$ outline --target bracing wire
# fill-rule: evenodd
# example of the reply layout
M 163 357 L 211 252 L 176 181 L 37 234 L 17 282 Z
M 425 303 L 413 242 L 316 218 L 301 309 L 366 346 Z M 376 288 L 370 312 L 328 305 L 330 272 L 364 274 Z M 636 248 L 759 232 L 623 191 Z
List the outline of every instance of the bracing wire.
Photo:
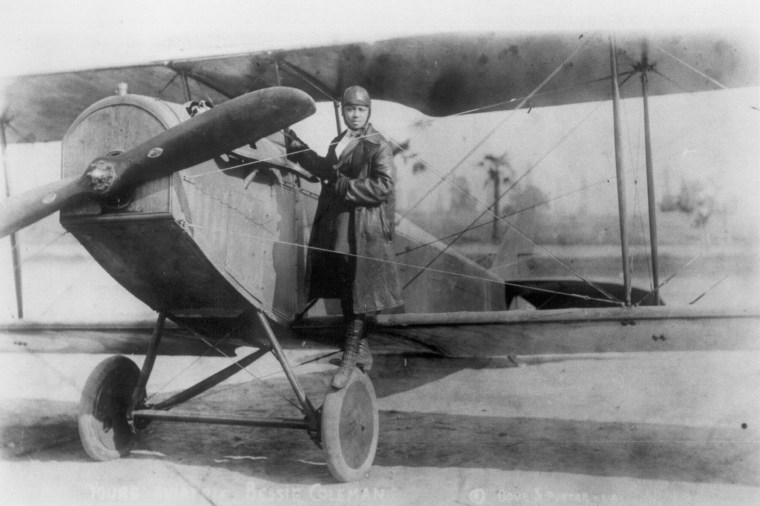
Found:
M 477 112 L 498 107 L 505 104 L 521 100 L 521 105 L 515 108 L 515 110 L 520 108 L 532 98 L 561 92 L 578 88 L 601 81 L 609 79 L 609 77 L 603 77 L 575 85 L 548 91 L 541 93 L 533 93 L 523 97 L 519 97 L 474 109 L 457 113 L 444 117 L 445 118 L 453 117 Z M 272 157 L 236 165 L 217 170 L 197 174 L 190 176 L 186 176 L 187 179 L 192 179 L 216 173 L 220 171 L 226 171 L 276 160 L 281 160 L 284 156 L 278 155 Z M 296 75 L 331 101 L 335 100 L 327 91 L 323 90 L 321 86 L 312 82 L 308 75 L 304 75 L 297 73 Z M 555 70 L 555 72 L 560 69 L 581 50 L 591 39 L 587 39 L 585 43 L 578 48 L 572 55 Z M 422 159 L 419 159 L 420 163 L 430 168 L 429 164 Z M 296 154 L 310 150 L 309 148 L 294 152 L 290 154 Z M 296 73 L 287 64 L 284 68 L 291 72 Z M 634 71 L 619 74 L 630 76 Z M 539 89 L 546 83 L 542 83 L 538 89 Z M 554 73 L 546 80 L 548 81 L 554 74 Z M 499 125 L 494 130 L 498 129 Z M 444 178 L 447 176 L 440 176 Z
M 297 369 L 308 364 L 319 361 L 330 356 L 340 353 L 340 350 L 336 350 L 313 357 L 307 359 L 299 363 L 292 366 L 293 370 Z M 235 388 L 239 387 L 243 384 L 233 384 L 235 385 L 230 385 L 224 388 L 213 390 L 200 395 L 195 398 L 196 400 L 220 393 Z M 284 371 L 280 369 L 257 377 L 262 380 L 278 375 L 284 374 Z M 269 384 L 268 387 L 274 389 Z
M 684 84 L 680 83 L 668 76 L 664 74 L 656 68 L 650 70 L 683 92 L 688 94 L 693 95 L 696 91 L 692 89 L 688 89 Z M 708 102 L 707 105 L 709 108 L 720 114 L 725 114 L 725 109 L 719 108 L 712 104 Z M 758 110 L 758 107 L 754 106 L 748 106 L 753 109 Z M 690 68 L 687 63 L 680 62 Z M 725 87 L 722 89 L 726 89 Z
M 370 260 L 375 262 L 391 264 L 399 266 L 417 269 L 423 269 L 421 266 L 390 260 L 381 259 L 348 253 L 337 253 L 333 250 L 311 246 L 304 244 L 296 243 L 253 234 L 249 234 L 224 230 L 223 233 L 229 233 L 244 237 L 256 239 L 278 244 L 309 250 L 343 255 Z M 514 283 L 507 282 L 494 277 L 488 277 L 476 275 L 431 268 L 424 268 L 424 269 L 429 272 L 498 284 L 522 288 L 527 286 Z M 577 294 L 571 294 L 544 289 L 539 289 L 531 286 L 530 288 L 539 291 L 578 298 L 584 300 L 590 300 L 607 303 L 613 302 L 618 303 L 615 299 L 603 299 Z M 208 227 L 197 225 L 187 224 L 188 227 L 214 232 L 214 229 Z
M 483 205 L 486 209 L 467 228 L 460 233 L 456 235 L 455 239 L 450 243 L 432 260 L 428 263 L 426 267 L 430 265 L 463 235 L 473 227 L 478 220 L 484 215 L 490 212 L 497 220 L 501 219 L 492 212 L 491 208 L 522 180 L 525 176 L 539 164 L 560 144 L 576 129 L 591 116 L 602 103 L 601 101 L 589 114 L 562 138 L 535 164 L 531 167 L 503 193 L 499 197 L 493 204 L 487 205 L 471 195 L 458 185 L 452 181 L 448 180 L 448 176 L 456 169 L 456 165 L 446 176 L 441 176 L 438 172 L 433 169 L 441 179 L 433 188 L 433 189 L 444 180 L 451 185 L 457 188 L 469 197 Z M 602 289 L 583 277 L 556 257 L 550 253 L 550 256 L 581 279 L 595 288 L 613 300 L 615 298 L 608 294 Z M 512 224 L 505 220 L 505 223 L 536 246 L 541 247 L 520 231 Z M 632 72 L 627 72 L 625 78 L 620 85 L 624 85 L 636 73 Z M 431 192 L 429 191 L 409 210 L 406 213 L 405 217 Z M 420 271 L 416 276 L 405 285 L 405 288 L 411 284 L 421 273 Z M 423 164 L 432 169 L 432 167 L 423 160 L 420 160 Z M 496 130 L 492 130 L 487 136 L 488 137 Z M 396 143 L 397 147 L 405 149 Z M 501 127 L 501 122 L 497 127 Z
M 645 294 L 639 299 L 635 305 L 637 305 L 642 301 L 648 296 L 654 293 L 655 290 L 658 290 L 667 284 L 678 276 L 682 272 L 687 268 L 693 263 L 704 255 L 704 251 L 701 251 L 672 274 L 667 278 L 659 283 L 657 287 L 655 287 L 650 291 Z
M 175 375 L 167 380 L 166 382 L 156 389 L 151 395 L 147 396 L 146 401 L 151 399 L 163 391 L 168 385 L 172 383 L 188 370 L 192 367 L 202 359 L 205 358 L 210 351 L 215 349 L 211 347 L 207 347 L 205 351 L 194 360 L 186 366 Z M 229 337 L 230 333 L 225 334 L 216 344 L 219 345 L 223 342 Z
M 643 216 L 643 207 L 641 203 L 641 194 L 639 190 L 641 178 L 641 160 L 640 156 L 641 150 L 641 131 L 636 136 L 638 144 L 635 150 L 633 147 L 633 141 L 631 136 L 631 132 L 628 107 L 626 103 L 622 103 L 622 112 L 623 120 L 629 126 L 626 129 L 626 134 L 630 159 L 633 168 L 634 184 L 634 209 L 633 207 L 634 220 L 638 221 L 641 231 L 642 237 L 646 245 L 649 246 Z M 650 262 L 646 262 L 646 266 L 651 286 L 652 275 Z M 630 258 L 630 271 L 633 275 L 633 254 Z
M 311 86 L 318 92 L 326 97 L 330 102 L 334 102 L 337 100 L 326 90 L 325 90 L 321 84 L 317 82 L 307 73 L 303 71 L 296 66 L 291 64 L 285 60 L 277 60 L 284 65 L 281 67 L 286 71 L 299 78 Z
M 557 94 L 568 91 L 574 90 L 598 83 L 611 80 L 611 75 L 568 86 L 547 91 L 536 93 L 533 98 Z M 456 113 L 444 117 L 447 118 L 471 114 L 485 111 L 513 103 L 519 100 L 522 100 L 526 97 L 515 97 L 510 99 L 480 107 Z M 618 74 L 619 77 L 628 76 L 637 72 L 633 69 L 632 71 L 622 72 Z
M 499 129 L 506 123 L 511 120 L 516 111 L 520 110 L 527 103 L 571 61 L 594 37 L 592 36 L 583 43 L 556 68 L 528 95 L 502 120 L 494 127 L 459 160 L 453 167 L 414 204 L 408 209 L 403 217 L 405 218 L 431 194 L 439 185 L 445 181 L 451 183 L 448 179 L 453 173 Z
M 279 154 L 281 155 L 276 155 L 266 158 L 254 160 L 231 166 L 212 170 L 188 176 L 183 176 L 183 179 L 189 181 L 197 178 L 241 168 L 269 162 L 277 162 L 282 161 L 285 155 Z M 308 147 L 297 151 L 293 151 L 287 154 L 292 155 L 310 151 L 312 149 Z M 373 135 L 378 135 L 376 134 L 369 134 L 371 135 L 356 137 L 359 139 L 367 138 Z M 337 142 L 329 145 L 337 144 Z
M 297 404 L 291 399 L 290 399 L 285 396 L 280 392 L 269 385 L 260 378 L 254 374 L 246 367 L 236 364 L 240 369 L 245 372 L 255 380 L 260 382 L 263 385 L 271 390 L 279 396 L 284 400 L 294 406 L 299 411 L 303 412 L 302 407 Z M 206 345 L 214 349 L 221 355 L 228 358 L 234 358 L 226 354 L 215 345 L 209 341 L 204 337 L 196 334 Z
M 92 263 L 82 268 L 72 282 L 62 291 L 54 299 L 40 314 L 40 318 L 49 312 L 58 302 L 64 298 L 63 296 L 74 288 L 75 285 L 80 286 L 82 285 L 81 281 L 87 273 L 95 267 L 98 263 Z
M 13 269 L 14 273 L 19 271 L 24 264 L 40 254 L 70 232 L 64 230 L 63 232 L 57 235 L 33 253 L 21 259 Z M 78 282 L 86 268 L 83 268 L 83 270 L 70 285 L 69 284 L 61 294 L 68 292 L 72 287 L 74 283 Z M 58 302 L 58 297 L 39 315 L 41 316 L 45 314 Z M 20 246 L 18 241 L 11 250 L 11 252 L 17 251 Z
M 726 274 L 696 298 L 689 302 L 689 306 L 694 304 L 704 297 L 709 292 L 715 288 L 720 284 L 726 279 L 730 276 Z
M 669 52 L 659 47 L 658 46 L 657 50 L 672 58 L 682 65 L 691 70 L 715 85 L 722 89 L 727 89 L 727 87 L 713 78 L 696 68 L 690 65 L 681 59 L 677 57 Z
M 606 299 L 593 299 L 586 296 L 577 295 L 577 297 L 586 300 L 598 300 L 596 301 L 619 303 L 614 297 L 606 293 L 602 288 L 598 287 L 586 279 L 565 263 L 550 251 L 546 250 L 549 256 L 575 274 L 580 278 L 593 286 L 608 298 Z M 416 268 L 432 272 L 436 272 L 453 275 L 463 275 L 467 277 L 473 277 L 466 275 L 452 272 L 433 269 L 428 266 L 424 267 L 398 262 L 390 262 L 403 266 Z M 314 248 L 309 246 L 281 241 L 275 239 L 252 235 L 242 234 L 238 234 L 248 237 L 267 240 L 272 242 L 314 249 L 323 250 L 320 248 Z M 516 227 L 510 223 L 506 222 L 513 230 L 535 245 L 536 247 L 546 249 L 541 245 L 537 244 L 529 237 Z M 491 282 L 506 283 L 500 280 L 474 277 L 478 279 Z M 201 229 L 206 228 L 201 226 L 188 224 L 188 226 Z M 384 262 L 388 261 L 366 257 L 369 259 Z M 323 251 L 334 253 L 332 250 L 324 249 Z M 502 216 L 495 219 L 503 220 Z M 513 285 L 517 287 L 522 285 Z
M 171 79 L 158 91 L 158 95 L 161 96 L 166 89 L 171 85 L 172 85 L 177 78 L 180 74 L 176 72 L 175 72 Z
M 658 46 L 657 50 L 670 57 L 680 64 L 711 82 L 721 89 L 727 89 L 727 87 L 686 62 Z M 637 303 L 637 306 L 645 298 L 661 288 L 680 275 L 686 268 L 703 255 L 703 251 L 690 260 L 679 269 L 644 295 Z M 693 94 L 695 90 L 689 90 L 685 86 L 659 71 L 659 70 L 653 67 L 652 72 L 653 72 L 680 90 L 685 93 Z M 698 297 L 688 304 L 693 304 L 702 298 L 702 297 L 726 278 L 724 277 Z M 710 107 L 722 114 L 726 111 L 716 108 L 710 104 Z
M 579 273 L 575 273 L 575 271 L 571 268 L 563 263 L 560 259 L 556 258 L 556 255 L 553 255 L 550 251 L 549 254 L 551 256 L 562 265 L 564 266 L 572 272 L 573 272 L 582 279 L 588 283 L 592 285 L 594 284 L 582 277 Z M 483 214 L 484 214 L 490 211 L 491 206 L 468 194 L 469 196 L 480 203 L 486 210 Z M 245 165 L 252 165 L 257 163 L 261 163 L 267 160 L 259 160 L 261 161 L 250 162 L 232 167 L 230 167 L 220 170 L 231 170 L 231 169 Z M 534 243 L 535 245 L 535 242 L 524 234 L 522 231 L 517 230 L 515 226 L 510 223 L 506 222 L 508 226 L 509 226 L 517 231 L 517 233 L 518 233 L 523 236 L 528 240 Z M 459 186 L 452 182 L 447 180 L 447 176 L 441 176 L 441 181 L 439 181 L 439 183 L 445 180 L 450 184 L 454 185 L 454 186 L 458 187 Z M 603 290 L 598 287 L 597 288 L 598 290 L 606 296 L 610 297 L 611 298 L 609 299 L 614 301 L 614 297 L 612 297 L 608 294 L 604 293 L 604 290 Z M 190 177 L 194 178 L 199 177 L 206 174 L 206 173 L 202 174 L 198 174 Z M 561 143 L 566 137 L 567 139 L 567 135 L 561 139 L 557 144 Z M 584 46 L 582 46 L 577 49 L 575 54 Z M 459 188 L 461 192 L 462 190 L 466 194 L 465 190 L 460 187 Z M 596 109 L 596 108 L 591 112 L 593 113 Z M 548 156 L 548 152 L 544 157 Z M 282 158 L 279 156 L 275 158 Z M 497 217 L 497 219 L 503 219 L 498 217 Z M 601 103 L 596 107 L 598 108 Z M 521 177 L 525 177 L 525 173 L 524 175 Z M 511 188 L 515 186 L 513 184 Z M 535 246 L 542 247 L 538 245 L 537 245 Z M 422 271 L 418 274 L 419 275 Z M 549 79 L 548 77 L 547 80 Z M 215 172 L 217 171 L 212 171 Z
M 552 146 L 548 152 L 537 162 L 530 167 L 509 187 L 500 195 L 496 202 L 490 205 L 486 204 L 463 190 L 457 185 L 451 182 L 472 199 L 478 202 L 484 207 L 484 211 L 472 222 L 468 228 L 473 226 L 480 218 L 489 213 L 496 219 L 500 220 L 522 237 L 538 248 L 543 250 L 553 259 L 566 269 L 601 293 L 611 301 L 619 303 L 617 299 L 602 288 L 584 277 L 560 259 L 544 246 L 537 243 L 514 225 L 503 217 L 499 217 L 491 208 L 508 193 L 525 177 L 536 167 L 548 157 L 551 152 L 555 149 L 579 128 L 604 102 L 600 102 L 568 132 Z M 428 268 L 434 262 L 468 230 L 466 229 L 459 234 L 428 263 L 424 268 Z M 404 288 L 407 287 L 421 275 L 423 271 L 420 271 L 410 280 L 405 284 Z
M 20 131 L 10 122 L 6 122 L 3 124 L 10 128 L 15 132 L 16 132 L 17 136 L 25 142 L 28 143 L 36 142 L 33 134 L 24 134 Z
M 27 256 L 25 255 L 23 259 L 18 263 L 20 264 L 13 269 L 18 270 L 24 263 L 32 259 L 44 251 L 70 232 L 64 230 L 63 232 L 57 235 L 51 240 L 44 245 L 33 253 Z M 17 242 L 11 249 L 11 252 L 19 251 L 18 250 L 21 244 Z
M 435 244 L 475 229 L 489 225 L 501 218 L 508 218 L 536 208 L 550 203 L 560 199 L 580 192 L 608 181 L 609 183 L 609 178 L 605 178 L 594 183 L 586 185 L 582 187 L 562 194 L 547 200 L 542 201 L 516 211 L 511 212 L 504 215 L 499 218 L 494 218 L 485 222 L 476 225 L 472 225 L 462 230 L 423 244 L 405 250 L 396 254 L 396 256 L 401 256 L 421 248 Z

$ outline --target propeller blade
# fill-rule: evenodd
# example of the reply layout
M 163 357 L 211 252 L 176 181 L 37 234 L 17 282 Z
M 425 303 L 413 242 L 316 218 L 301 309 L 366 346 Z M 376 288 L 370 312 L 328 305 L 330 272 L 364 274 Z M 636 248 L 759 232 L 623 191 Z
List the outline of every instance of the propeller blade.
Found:
M 106 190 L 110 193 L 118 191 L 124 187 L 134 185 L 190 167 L 279 131 L 313 114 L 316 110 L 313 100 L 304 92 L 293 88 L 275 87 L 252 92 L 228 101 L 194 117 L 156 136 L 139 146 L 117 156 L 98 159 L 105 163 L 115 165 L 117 182 Z
M 278 87 L 255 91 L 230 100 L 206 112 L 200 114 L 154 137 L 142 144 L 122 154 L 94 159 L 83 176 L 67 178 L 9 198 L 0 203 L 0 237 L 10 234 L 88 195 L 101 197 L 111 195 L 147 181 L 193 166 L 283 129 L 313 114 L 316 109 L 313 101 L 305 92 L 292 88 Z
M 24 193 L 12 196 L 0 202 L 0 238 L 5 236 L 31 224 L 62 208 L 68 204 L 72 203 L 92 193 L 87 179 L 82 176 L 74 176 L 42 186 Z

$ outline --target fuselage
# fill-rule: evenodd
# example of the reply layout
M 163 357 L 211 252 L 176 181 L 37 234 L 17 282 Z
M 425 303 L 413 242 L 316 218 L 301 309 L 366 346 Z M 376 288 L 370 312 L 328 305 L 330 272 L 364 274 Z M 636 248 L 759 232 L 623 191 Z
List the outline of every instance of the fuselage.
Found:
M 131 193 L 111 202 L 89 201 L 61 212 L 61 224 L 76 237 L 109 274 L 152 309 L 166 312 L 171 319 L 206 336 L 221 337 L 248 323 L 253 310 L 262 310 L 284 329 L 307 304 L 304 279 L 307 242 L 320 185 L 307 182 L 278 165 L 268 153 L 260 153 L 259 163 L 242 165 L 224 157 L 140 185 Z M 504 310 L 503 285 L 483 268 L 451 250 L 441 254 L 442 245 L 434 244 L 409 251 L 433 238 L 405 220 L 397 224 L 394 243 L 404 285 L 436 256 L 440 258 L 404 289 L 405 311 L 417 313 Z M 111 153 L 122 152 L 189 118 L 183 106 L 137 95 L 125 95 L 106 98 L 86 109 L 71 126 L 63 141 L 62 166 L 63 177 L 79 175 L 92 159 Z M 338 303 L 322 301 L 309 311 L 310 317 L 340 313 Z M 258 143 L 278 150 L 277 135 Z

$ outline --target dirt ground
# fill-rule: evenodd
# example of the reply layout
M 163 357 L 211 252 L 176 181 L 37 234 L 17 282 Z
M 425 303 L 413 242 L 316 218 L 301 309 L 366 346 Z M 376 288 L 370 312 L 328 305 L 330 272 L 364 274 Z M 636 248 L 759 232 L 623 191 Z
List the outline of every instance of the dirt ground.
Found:
M 154 422 L 141 435 L 131 457 L 104 463 L 90 461 L 77 439 L 76 410 L 81 389 L 90 371 L 106 355 L 19 353 L 0 354 L 1 504 L 212 504 L 217 505 L 302 504 L 760 504 L 760 403 L 756 387 L 760 378 L 760 354 L 735 352 L 577 355 L 517 357 L 517 365 L 509 359 L 438 359 L 392 355 L 380 357 L 371 375 L 379 398 L 381 433 L 375 464 L 366 480 L 349 484 L 335 484 L 326 466 L 324 454 L 300 431 Z M 268 357 L 182 409 L 259 416 L 299 416 L 282 397 L 294 398 L 273 360 Z M 164 397 L 226 365 L 227 358 L 159 357 L 148 391 Z M 333 368 L 324 359 L 298 368 L 298 374 L 315 403 L 320 405 Z M 316 352 L 288 352 L 294 364 L 303 362 Z

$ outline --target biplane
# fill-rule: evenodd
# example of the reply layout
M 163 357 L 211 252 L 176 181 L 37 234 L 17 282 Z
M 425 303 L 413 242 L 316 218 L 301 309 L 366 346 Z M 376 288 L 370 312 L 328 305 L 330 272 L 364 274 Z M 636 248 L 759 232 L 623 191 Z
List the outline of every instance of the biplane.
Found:
M 305 171 L 287 160 L 284 130 L 315 112 L 315 102 L 335 102 L 347 84 L 361 84 L 376 99 L 400 103 L 433 117 L 489 110 L 509 111 L 604 100 L 616 111 L 610 131 L 616 147 L 623 142 L 617 113 L 621 98 L 656 96 L 679 92 L 664 75 L 695 84 L 688 91 L 759 86 L 756 35 L 695 33 L 650 36 L 565 33 L 408 36 L 384 41 L 243 54 L 12 78 L 4 87 L 3 132 L 9 142 L 62 141 L 62 179 L 6 199 L 0 212 L 0 235 L 6 236 L 58 210 L 61 223 L 114 279 L 158 314 L 142 369 L 124 355 L 108 358 L 90 374 L 80 402 L 79 431 L 85 450 L 93 459 L 108 460 L 128 454 L 141 427 L 154 420 L 304 429 L 316 444 L 325 447 L 330 470 L 338 481 L 360 480 L 372 465 L 379 432 L 375 394 L 368 375 L 357 369 L 348 388 L 328 391 L 320 408 L 308 398 L 282 348 L 308 341 L 335 347 L 343 320 L 334 307 L 306 300 L 304 278 L 308 233 L 319 187 Z M 403 311 L 374 316 L 369 337 L 444 356 L 727 349 L 757 349 L 756 329 L 760 314 L 746 310 L 729 311 L 665 306 L 658 293 L 657 244 L 653 189 L 649 195 L 653 282 L 648 290 L 631 286 L 623 156 L 616 152 L 623 283 L 603 283 L 570 275 L 549 279 L 510 278 L 476 263 L 399 214 L 394 239 L 405 289 Z M 181 412 L 173 408 L 224 381 L 270 352 L 277 358 L 300 403 L 301 418 L 261 419 Z M 214 347 L 248 345 L 258 350 L 195 385 L 153 405 L 146 402 L 146 389 L 168 320 Z M 203 100 L 216 105 L 199 114 L 182 104 Z M 532 303 L 533 309 L 511 309 L 517 297 Z M 483 215 L 510 223 L 485 204 Z M 635 76 L 642 86 L 621 88 L 620 83 Z

